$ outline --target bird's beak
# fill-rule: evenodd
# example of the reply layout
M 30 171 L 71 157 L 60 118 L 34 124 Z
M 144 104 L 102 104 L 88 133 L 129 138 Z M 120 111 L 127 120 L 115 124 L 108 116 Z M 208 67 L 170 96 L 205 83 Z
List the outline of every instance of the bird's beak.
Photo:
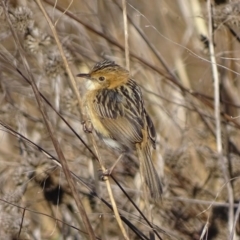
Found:
M 87 79 L 87 81 L 85 83 L 86 89 L 91 90 L 93 90 L 97 87 L 95 86 L 96 84 L 94 80 L 91 76 L 90 74 L 85 73 L 82 73 L 78 74 L 75 76 Z
M 81 73 L 76 75 L 78 77 L 90 79 L 91 78 L 90 74 L 85 73 Z

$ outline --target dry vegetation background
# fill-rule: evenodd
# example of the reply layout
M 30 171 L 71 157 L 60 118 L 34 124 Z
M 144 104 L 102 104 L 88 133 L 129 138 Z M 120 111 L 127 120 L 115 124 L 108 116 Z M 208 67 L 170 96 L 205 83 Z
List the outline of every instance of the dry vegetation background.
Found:
M 154 154 L 154 162 L 164 184 L 163 201 L 146 205 L 143 197 L 137 158 L 132 154 L 121 161 L 114 170 L 113 175 L 117 181 L 110 179 L 113 193 L 129 239 L 152 239 L 213 240 L 240 239 L 239 203 L 240 197 L 239 177 L 240 173 L 240 104 L 239 61 L 240 39 L 240 1 L 212 1 L 211 12 L 207 6 L 210 1 L 192 0 L 127 0 L 128 28 L 124 28 L 123 19 L 122 0 L 92 0 L 54 1 L 46 0 L 41 2 L 54 24 L 70 69 L 74 76 L 80 72 L 87 72 L 94 63 L 104 58 L 113 60 L 122 66 L 126 65 L 125 51 L 125 34 L 128 29 L 130 58 L 130 69 L 133 77 L 142 87 L 146 106 L 154 122 L 157 132 L 157 149 Z M 70 169 L 77 177 L 73 177 L 77 192 L 97 239 L 124 239 L 111 209 L 106 183 L 98 180 L 99 165 L 93 155 L 74 132 L 62 121 L 53 108 L 66 120 L 93 151 L 94 147 L 90 136 L 83 132 L 77 98 L 52 32 L 38 4 L 33 0 L 5 1 L 0 0 L 0 121 L 1 125 L 0 144 L 0 239 L 9 240 L 22 239 L 68 239 L 88 239 L 87 230 L 62 169 L 57 162 L 58 157 L 41 113 L 30 83 L 32 78 L 42 95 L 44 110 L 52 125 L 53 134 L 57 139 Z M 95 138 L 105 167 L 110 167 L 119 154 L 104 146 Z M 153 235 L 150 226 L 117 184 L 119 183 L 145 216 L 154 223 L 153 227 L 158 234 Z M 218 72 L 219 86 L 212 74 L 214 66 L 211 62 L 209 46 L 213 46 Z M 216 95 L 220 97 L 221 123 L 220 128 L 216 126 L 216 116 L 214 111 L 217 101 Z M 76 79 L 76 85 L 82 97 L 84 92 L 84 79 Z M 214 81 L 219 90 L 214 96 Z M 213 31 L 212 39 L 209 34 L 210 24 Z M 216 131 L 220 132 L 217 147 Z M 29 64 L 31 75 L 27 69 Z M 46 98 L 52 106 L 47 103 Z

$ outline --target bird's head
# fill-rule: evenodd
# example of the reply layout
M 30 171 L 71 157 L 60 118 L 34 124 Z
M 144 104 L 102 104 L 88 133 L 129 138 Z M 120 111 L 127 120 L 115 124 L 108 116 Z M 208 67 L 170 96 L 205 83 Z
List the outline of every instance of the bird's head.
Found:
M 81 73 L 76 76 L 88 79 L 87 84 L 87 89 L 90 90 L 100 89 L 105 88 L 112 89 L 121 85 L 127 82 L 129 78 L 129 72 L 120 66 L 115 63 L 115 62 L 107 60 L 103 60 L 105 61 L 98 62 L 92 69 L 89 73 Z

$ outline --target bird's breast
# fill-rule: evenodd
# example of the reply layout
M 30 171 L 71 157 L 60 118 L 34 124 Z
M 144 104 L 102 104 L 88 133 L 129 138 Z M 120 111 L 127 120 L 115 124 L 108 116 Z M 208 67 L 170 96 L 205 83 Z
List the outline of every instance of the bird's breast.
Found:
M 93 106 L 93 103 L 95 96 L 96 95 L 88 94 L 85 97 L 85 105 L 88 117 L 89 117 L 93 127 L 95 130 L 97 132 L 102 135 L 102 136 L 107 138 L 111 136 L 110 135 L 109 131 L 105 128 L 101 122 L 100 118 L 96 112 Z

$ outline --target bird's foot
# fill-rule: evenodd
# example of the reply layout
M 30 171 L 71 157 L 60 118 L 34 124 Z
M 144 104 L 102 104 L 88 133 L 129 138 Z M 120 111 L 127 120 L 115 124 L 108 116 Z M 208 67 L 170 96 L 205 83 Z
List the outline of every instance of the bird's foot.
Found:
M 84 120 L 83 122 L 82 120 L 83 130 L 84 132 L 88 133 L 92 133 L 93 128 L 92 124 L 90 120 Z
M 109 178 L 107 177 L 110 176 L 112 172 L 113 168 L 109 168 L 111 169 L 105 169 L 104 172 L 101 168 L 99 171 L 99 178 L 101 181 L 105 181 Z

